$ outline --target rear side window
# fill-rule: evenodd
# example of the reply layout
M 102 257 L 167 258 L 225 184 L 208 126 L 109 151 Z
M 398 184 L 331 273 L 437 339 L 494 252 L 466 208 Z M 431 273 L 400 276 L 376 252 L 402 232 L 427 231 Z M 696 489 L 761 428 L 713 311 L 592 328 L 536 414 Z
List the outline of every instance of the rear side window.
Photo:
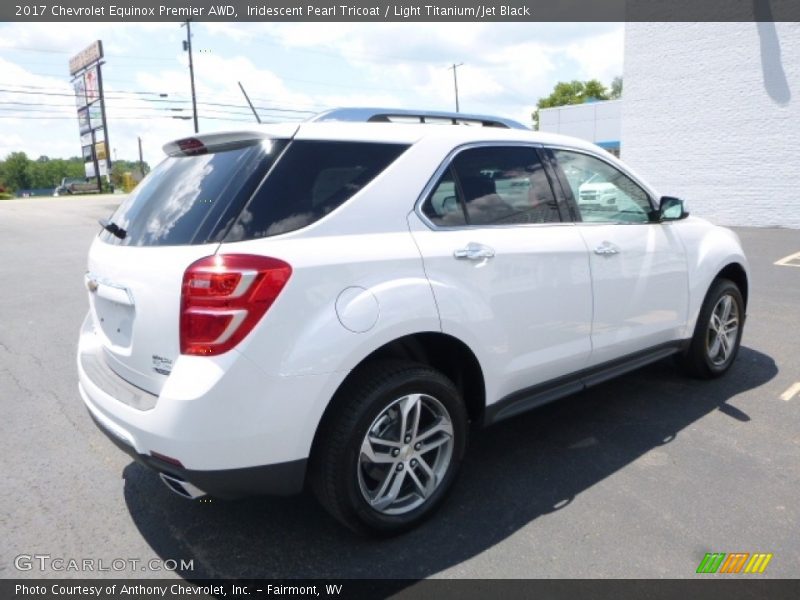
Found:
M 235 149 L 192 156 L 169 157 L 157 166 L 114 213 L 110 219 L 127 233 L 122 240 L 103 230 L 99 236 L 108 243 L 135 246 L 184 245 L 218 241 L 256 188 L 275 159 L 286 145 L 285 140 L 252 143 Z
M 369 183 L 406 150 L 406 145 L 375 143 L 295 140 L 291 143 L 237 219 L 225 238 L 226 243 L 271 236 L 298 230 L 317 221 L 344 203 Z

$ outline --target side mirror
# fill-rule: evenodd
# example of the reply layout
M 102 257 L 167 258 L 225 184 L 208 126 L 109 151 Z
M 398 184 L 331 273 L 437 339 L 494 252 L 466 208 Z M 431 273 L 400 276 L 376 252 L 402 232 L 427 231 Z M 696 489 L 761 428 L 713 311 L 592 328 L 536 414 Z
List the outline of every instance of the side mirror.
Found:
M 676 197 L 664 196 L 660 198 L 658 216 L 660 221 L 671 221 L 683 219 L 689 216 L 689 213 L 683 200 Z

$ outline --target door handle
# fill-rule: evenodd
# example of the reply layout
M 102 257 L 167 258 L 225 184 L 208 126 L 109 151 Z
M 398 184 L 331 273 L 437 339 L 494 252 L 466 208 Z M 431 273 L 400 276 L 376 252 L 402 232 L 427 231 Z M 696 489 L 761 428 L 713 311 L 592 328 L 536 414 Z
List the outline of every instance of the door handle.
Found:
M 481 244 L 473 242 L 469 242 L 465 248 L 456 249 L 453 253 L 454 258 L 458 259 L 475 260 L 480 260 L 492 258 L 495 256 L 495 251 L 491 247 Z
M 609 256 L 619 254 L 621 249 L 617 246 L 607 241 L 604 241 L 594 249 L 595 254 L 603 256 Z
M 84 278 L 85 285 L 88 290 L 97 296 L 118 304 L 133 307 L 134 301 L 130 291 L 126 287 L 108 282 L 87 273 Z

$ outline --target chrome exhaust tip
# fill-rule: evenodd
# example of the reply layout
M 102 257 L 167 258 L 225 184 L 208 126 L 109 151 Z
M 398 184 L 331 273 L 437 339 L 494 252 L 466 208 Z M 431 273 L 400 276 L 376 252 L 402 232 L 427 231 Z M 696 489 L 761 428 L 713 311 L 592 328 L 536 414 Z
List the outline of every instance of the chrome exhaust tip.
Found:
M 173 492 L 187 499 L 193 500 L 208 495 L 204 491 L 189 483 L 180 479 L 180 478 L 164 473 L 159 473 L 159 476 L 164 484 Z

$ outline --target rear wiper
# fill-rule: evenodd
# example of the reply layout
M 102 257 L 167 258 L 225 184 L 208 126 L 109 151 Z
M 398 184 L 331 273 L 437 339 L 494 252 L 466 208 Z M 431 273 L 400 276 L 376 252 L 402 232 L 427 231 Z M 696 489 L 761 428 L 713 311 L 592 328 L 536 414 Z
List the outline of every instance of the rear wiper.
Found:
M 125 239 L 127 232 L 116 224 L 111 221 L 107 219 L 101 219 L 97 221 L 104 229 L 120 239 Z

